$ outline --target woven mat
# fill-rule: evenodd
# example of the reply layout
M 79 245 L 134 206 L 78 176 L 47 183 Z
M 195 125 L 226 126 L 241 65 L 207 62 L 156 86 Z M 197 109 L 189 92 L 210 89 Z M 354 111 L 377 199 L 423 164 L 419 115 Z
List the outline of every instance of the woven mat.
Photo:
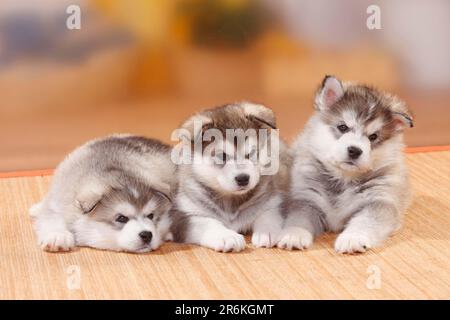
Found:
M 222 254 L 200 247 L 167 243 L 158 251 L 143 255 L 109 252 L 86 248 L 81 248 L 69 253 L 45 253 L 38 248 L 27 209 L 44 195 L 50 182 L 51 176 L 20 177 L 0 179 L 0 299 L 228 299 L 312 299 L 316 298 L 339 299 L 431 298 L 450 299 L 450 151 L 407 154 L 414 190 L 414 201 L 406 216 L 404 228 L 389 239 L 384 246 L 361 255 L 349 256 L 336 254 L 333 250 L 334 235 L 324 235 L 306 252 L 291 252 L 274 249 L 256 249 L 249 246 L 244 252 L 236 254 Z

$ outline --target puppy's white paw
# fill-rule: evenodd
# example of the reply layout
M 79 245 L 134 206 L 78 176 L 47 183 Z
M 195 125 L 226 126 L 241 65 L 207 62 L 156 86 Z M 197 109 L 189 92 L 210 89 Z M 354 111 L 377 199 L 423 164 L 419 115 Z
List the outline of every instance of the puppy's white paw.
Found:
M 225 230 L 227 231 L 222 231 L 206 240 L 203 244 L 204 245 L 216 251 L 221 252 L 240 252 L 245 248 L 246 244 L 244 236 L 238 233 L 231 230 Z
M 252 240 L 251 238 L 252 244 L 256 247 L 261 247 L 270 248 L 276 245 L 277 241 L 277 236 L 278 232 L 273 231 L 269 231 L 263 232 L 254 232 L 252 235 Z
M 290 227 L 285 229 L 281 232 L 277 246 L 280 248 L 290 250 L 297 249 L 301 250 L 309 248 L 313 242 L 313 234 L 307 230 L 303 228 L 299 227 Z
M 40 202 L 35 204 L 30 207 L 29 212 L 30 216 L 31 216 L 35 217 L 39 215 L 39 214 L 42 210 L 42 202 Z
M 75 241 L 74 237 L 72 233 L 68 231 L 62 231 L 60 232 L 51 232 L 47 234 L 40 239 L 40 245 L 43 250 L 52 252 L 63 251 L 68 251 L 72 249 L 75 245 Z
M 369 236 L 363 233 L 358 233 L 348 232 L 344 232 L 340 234 L 337 238 L 335 242 L 335 250 L 339 253 L 346 253 L 350 254 L 355 253 L 362 253 L 364 252 L 373 246 L 373 244 Z

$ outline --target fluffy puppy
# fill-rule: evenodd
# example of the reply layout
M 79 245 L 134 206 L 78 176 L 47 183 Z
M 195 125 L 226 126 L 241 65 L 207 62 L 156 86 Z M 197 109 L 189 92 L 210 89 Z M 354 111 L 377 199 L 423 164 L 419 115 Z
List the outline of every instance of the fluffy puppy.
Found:
M 292 150 L 294 159 L 291 171 L 291 187 L 285 210 L 286 219 L 284 228 L 277 247 L 289 249 L 305 249 L 311 245 L 314 237 L 326 231 L 341 232 L 335 243 L 335 250 L 340 253 L 351 253 L 362 252 L 379 245 L 401 225 L 402 216 L 409 203 L 409 182 L 403 154 L 403 128 L 413 126 L 412 117 L 405 104 L 394 96 L 363 85 L 344 83 L 332 76 L 326 76 L 315 97 L 315 113 L 293 145 Z
M 261 105 L 243 102 L 245 103 L 230 104 L 201 112 L 193 116 L 184 122 L 177 137 L 182 139 L 181 148 L 175 147 L 174 152 L 180 149 L 185 161 L 178 164 L 178 188 L 174 206 L 172 232 L 174 241 L 201 245 L 221 252 L 240 251 L 244 249 L 246 244 L 242 233 L 252 232 L 252 243 L 257 247 L 273 247 L 276 243 L 277 237 L 282 225 L 282 217 L 280 213 L 280 206 L 282 199 L 280 188 L 288 174 L 285 164 L 288 158 L 284 145 L 278 138 L 278 133 L 275 129 L 275 117 L 271 109 Z
M 118 251 L 126 251 L 139 253 L 153 250 L 159 247 L 165 238 L 169 236 L 170 218 L 168 212 L 171 206 L 170 191 L 173 186 L 175 166 L 170 160 L 170 147 L 156 140 L 130 135 L 117 135 L 91 141 L 73 151 L 56 169 L 49 191 L 43 200 L 30 209 L 30 214 L 35 217 L 35 228 L 39 243 L 45 251 L 68 251 L 76 245 Z

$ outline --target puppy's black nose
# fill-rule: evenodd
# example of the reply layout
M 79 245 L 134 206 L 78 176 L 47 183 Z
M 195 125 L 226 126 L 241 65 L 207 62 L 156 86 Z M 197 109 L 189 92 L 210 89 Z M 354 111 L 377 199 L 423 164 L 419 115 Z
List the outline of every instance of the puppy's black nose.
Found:
M 142 240 L 145 244 L 149 244 L 151 242 L 152 236 L 152 232 L 148 231 L 142 231 L 144 232 L 140 232 L 139 235 Z
M 248 185 L 250 177 L 248 174 L 240 174 L 234 178 L 238 186 L 244 186 Z
M 359 148 L 354 146 L 350 146 L 349 148 L 348 146 L 348 152 L 349 158 L 350 158 L 354 160 L 358 158 L 362 154 L 362 150 Z

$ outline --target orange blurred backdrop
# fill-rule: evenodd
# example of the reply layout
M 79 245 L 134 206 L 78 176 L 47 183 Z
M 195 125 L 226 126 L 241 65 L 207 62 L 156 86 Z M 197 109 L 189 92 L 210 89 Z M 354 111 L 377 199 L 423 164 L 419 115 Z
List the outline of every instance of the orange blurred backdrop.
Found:
M 74 147 L 92 138 L 117 132 L 126 132 L 151 136 L 169 142 L 170 134 L 186 116 L 200 109 L 241 100 L 251 100 L 266 104 L 276 111 L 281 135 L 289 140 L 300 130 L 312 112 L 312 100 L 315 89 L 325 74 L 334 74 L 342 79 L 368 83 L 397 94 L 407 102 L 415 114 L 416 127 L 406 134 L 409 146 L 441 145 L 450 144 L 450 3 L 436 0 L 427 1 L 305 0 L 298 1 L 282 0 L 170 0 L 166 1 L 150 0 L 0 0 L 0 171 L 52 168 Z M 380 10 L 381 28 L 371 30 L 367 25 L 368 7 L 375 4 Z M 75 16 L 67 8 L 73 4 L 80 9 L 80 29 L 68 29 L 67 20 Z

